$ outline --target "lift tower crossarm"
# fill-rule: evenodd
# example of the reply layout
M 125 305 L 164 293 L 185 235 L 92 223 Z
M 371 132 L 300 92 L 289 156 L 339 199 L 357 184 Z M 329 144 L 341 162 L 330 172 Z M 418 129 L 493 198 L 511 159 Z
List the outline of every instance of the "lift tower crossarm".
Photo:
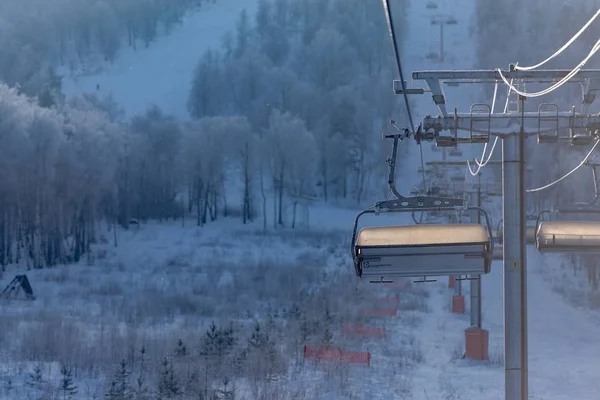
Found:
M 425 163 L 428 166 L 465 166 L 467 165 L 467 161 L 429 161 Z M 489 161 L 485 164 L 492 165 L 502 165 L 502 161 Z M 474 159 L 470 161 L 474 163 L 475 163 L 475 159 Z
M 413 80 L 425 80 L 429 79 L 442 80 L 452 80 L 456 81 L 465 80 L 495 80 L 500 81 L 502 78 L 498 70 L 438 70 L 434 71 L 415 71 L 412 75 Z M 573 70 L 563 69 L 553 69 L 551 70 L 533 70 L 529 71 L 517 70 L 506 70 L 502 71 L 502 75 L 507 79 L 519 80 L 523 79 L 535 84 L 537 79 L 545 81 L 549 79 L 561 79 L 568 75 Z M 597 79 L 600 75 L 600 69 L 581 69 L 575 76 L 581 79 Z
M 587 145 L 595 141 L 600 127 L 600 115 L 584 115 L 571 112 L 557 112 L 540 111 L 532 112 L 505 114 L 493 114 L 490 119 L 495 121 L 493 131 L 489 130 L 488 126 L 477 129 L 476 122 L 471 114 L 461 113 L 445 117 L 441 116 L 437 117 L 427 116 L 423 118 L 422 128 L 427 134 L 432 132 L 439 146 L 445 146 L 455 142 L 461 143 L 474 143 L 470 138 L 475 134 L 479 134 L 478 142 L 487 142 L 486 136 L 493 135 L 500 136 L 514 131 L 516 125 L 523 125 L 523 134 L 527 136 L 538 135 L 540 142 L 561 142 L 566 141 L 575 144 Z M 456 132 L 460 131 L 469 133 L 471 137 L 439 136 L 442 131 Z
M 550 81 L 558 81 L 566 76 L 573 71 L 564 69 L 540 70 L 522 71 L 524 70 L 516 70 L 512 67 L 508 70 L 501 71 L 497 70 L 451 70 L 429 71 L 415 71 L 412 75 L 413 80 L 418 81 L 425 81 L 432 95 L 433 100 L 441 114 L 445 118 L 449 117 L 446 107 L 446 99 L 441 84 L 443 80 L 445 84 L 472 83 L 501 82 L 503 77 L 508 80 L 517 80 L 526 81 L 530 83 L 542 83 Z M 595 93 L 599 89 L 600 69 L 581 69 L 574 77 L 572 83 L 582 83 L 581 80 L 584 80 L 584 90 L 582 102 L 582 112 L 587 113 L 589 106 L 595 99 Z M 397 89 L 401 83 L 394 81 L 394 89 Z

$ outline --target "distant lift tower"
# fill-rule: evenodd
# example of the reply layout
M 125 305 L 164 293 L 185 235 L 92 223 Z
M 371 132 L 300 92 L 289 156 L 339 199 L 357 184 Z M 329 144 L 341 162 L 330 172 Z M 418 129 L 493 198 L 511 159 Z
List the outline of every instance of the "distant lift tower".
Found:
M 439 37 L 440 48 L 439 61 L 444 63 L 444 25 L 457 25 L 458 21 L 454 17 L 445 15 L 438 15 L 433 17 L 431 21 L 431 25 L 440 25 L 440 39 Z
M 591 145 L 599 139 L 600 115 L 588 115 L 588 107 L 594 101 L 596 92 L 600 89 L 600 70 L 580 70 L 569 82 L 580 83 L 584 89 L 580 113 L 574 108 L 563 113 L 556 104 L 541 104 L 535 112 L 525 112 L 525 97 L 520 97 L 518 111 L 501 114 L 492 114 L 490 104 L 473 104 L 469 113 L 459 113 L 456 109 L 451 115 L 446 108 L 446 99 L 440 82 L 449 82 L 454 85 L 462 83 L 491 84 L 502 82 L 500 71 L 496 70 L 413 71 L 412 80 L 425 82 L 439 111 L 437 117 L 427 116 L 422 121 L 421 140 L 435 141 L 438 146 L 454 147 L 462 143 L 487 143 L 492 135 L 502 139 L 503 216 L 504 223 L 503 238 L 504 299 L 505 377 L 505 400 L 528 400 L 527 306 L 526 257 L 526 233 L 524 172 L 525 168 L 525 138 L 536 135 L 538 143 L 548 143 L 578 145 Z M 506 79 L 520 84 L 556 82 L 571 72 L 570 70 L 542 70 L 522 71 L 512 68 L 502 73 Z M 394 91 L 402 94 L 401 81 L 394 81 Z M 411 89 L 411 93 L 417 93 L 416 89 Z M 443 131 L 451 134 L 441 135 Z

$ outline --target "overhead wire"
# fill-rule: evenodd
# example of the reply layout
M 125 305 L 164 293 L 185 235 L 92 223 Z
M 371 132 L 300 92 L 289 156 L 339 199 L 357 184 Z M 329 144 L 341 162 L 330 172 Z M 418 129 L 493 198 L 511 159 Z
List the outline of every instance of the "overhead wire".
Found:
M 559 55 L 570 46 L 573 42 L 579 38 L 583 33 L 593 22 L 600 14 L 600 8 L 593 17 L 563 46 L 553 54 L 549 57 L 541 62 L 535 65 L 526 67 L 516 66 L 515 67 L 516 70 L 529 71 L 537 68 L 545 64 L 555 58 Z
M 543 65 L 558 56 L 576 40 L 593 22 L 600 14 L 600 9 L 592 17 L 569 41 L 553 54 L 543 61 L 533 66 L 525 67 L 515 66 L 515 70 L 529 71 L 537 68 Z M 532 94 L 524 94 L 517 91 L 516 92 L 522 95 L 530 97 L 539 97 L 535 95 L 547 94 L 561 86 L 565 83 L 580 70 L 583 66 L 600 48 L 600 40 L 598 40 L 586 58 L 572 71 L 560 81 L 556 84 L 549 88 L 540 92 Z M 586 163 L 600 142 L 598 139 L 579 165 L 564 175 L 552 182 L 539 188 L 525 190 L 528 193 L 533 193 L 548 189 L 554 186 L 574 173 Z M 499 71 L 500 75 L 504 82 L 507 83 L 505 78 L 500 70 Z M 512 89 L 512 80 L 509 86 L 509 90 Z
M 501 69 L 497 69 L 499 75 L 505 84 L 511 88 L 515 92 L 522 96 L 527 97 L 539 97 L 548 94 L 557 89 L 566 83 L 581 70 L 581 69 L 600 49 L 600 40 L 598 40 L 588 55 L 572 70 L 564 77 L 556 83 L 550 87 L 541 91 L 532 93 L 521 92 L 512 85 L 503 74 Z
M 492 157 L 497 144 L 499 139 L 496 135 L 492 147 L 485 161 L 484 160 L 485 154 L 487 147 L 488 143 L 485 143 L 481 158 L 481 162 L 476 159 L 474 160 L 477 165 L 477 169 L 474 173 L 469 161 L 467 161 L 467 165 L 469 173 L 473 176 L 477 176 L 482 168 L 488 164 Z M 492 102 L 491 113 L 493 114 L 495 110 L 495 106 L 497 95 L 498 82 L 496 82 L 494 88 L 494 93 Z M 504 109 L 503 113 L 506 113 L 508 109 L 510 96 L 511 92 L 511 88 L 509 86 L 508 90 Z M 513 81 L 511 78 L 511 85 Z
M 548 189 L 553 186 L 557 184 L 571 175 L 583 166 L 588 160 L 600 142 L 600 140 L 597 140 L 591 149 L 587 154 L 580 164 L 570 171 L 561 177 L 550 183 L 541 187 L 533 189 L 527 189 L 526 192 L 529 193 L 537 192 Z
M 557 89 L 563 85 L 576 75 L 587 62 L 600 48 L 600 40 L 598 40 L 586 58 L 556 84 L 542 91 L 534 93 L 529 93 L 521 92 L 513 86 L 513 78 L 509 82 L 503 74 L 500 68 L 498 70 L 499 74 L 504 83 L 508 86 L 508 91 L 504 111 L 505 114 L 508 108 L 511 90 L 523 96 L 530 97 L 538 97 L 549 93 Z M 524 67 L 515 64 L 515 70 L 528 71 L 535 69 L 545 64 L 558 56 L 582 35 L 596 19 L 600 14 L 600 8 L 594 15 L 572 38 L 553 54 L 541 62 L 532 66 Z M 486 152 L 488 143 L 485 144 L 483 150 L 481 158 L 482 163 L 476 159 L 474 160 L 477 165 L 477 170 L 473 171 L 469 161 L 467 161 L 467 169 L 472 176 L 477 176 L 481 169 L 490 161 L 499 138 L 497 135 L 486 160 L 483 162 Z M 549 184 L 539 188 L 526 190 L 526 192 L 535 192 L 547 189 L 555 185 L 572 174 L 583 166 L 600 142 L 600 140 L 598 140 L 584 159 L 578 166 L 557 180 Z M 494 91 L 492 103 L 492 113 L 494 113 L 497 91 L 497 81 L 494 87 Z
M 389 33 L 393 44 L 394 54 L 399 74 L 405 104 L 411 132 L 415 136 L 415 125 L 414 125 L 406 88 L 400 56 L 399 50 L 396 37 L 391 6 L 389 0 L 382 0 L 384 9 L 385 10 Z M 426 183 L 423 151 L 421 142 L 419 139 L 420 155 L 423 184 L 424 191 L 426 189 Z

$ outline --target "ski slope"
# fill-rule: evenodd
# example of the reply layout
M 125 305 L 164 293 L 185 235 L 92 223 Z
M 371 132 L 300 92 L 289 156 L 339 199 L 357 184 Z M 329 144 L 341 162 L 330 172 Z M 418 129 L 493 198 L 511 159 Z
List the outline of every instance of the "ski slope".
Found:
M 427 293 L 426 307 L 405 311 L 383 323 L 390 334 L 385 342 L 367 341 L 355 344 L 372 352 L 372 365 L 367 371 L 359 368 L 351 370 L 351 385 L 361 394 L 357 397 L 371 400 L 401 398 L 420 400 L 439 399 L 463 399 L 504 400 L 504 370 L 501 364 L 503 343 L 503 286 L 502 263 L 494 262 L 490 275 L 483 277 L 483 327 L 490 331 L 490 365 L 461 359 L 464 342 L 464 329 L 469 326 L 468 314 L 460 316 L 449 313 L 450 294 L 445 280 L 415 289 L 417 294 Z M 161 37 L 149 48 L 123 52 L 114 64 L 101 73 L 91 76 L 64 77 L 63 88 L 66 95 L 97 91 L 101 95 L 112 94 L 129 116 L 141 113 L 153 103 L 180 119 L 189 119 L 186 105 L 192 74 L 198 59 L 206 49 L 219 46 L 222 36 L 233 27 L 242 8 L 252 15 L 256 9 L 257 0 L 219 0 L 184 19 L 184 24 L 167 37 Z M 528 251 L 529 349 L 530 399 L 599 399 L 600 395 L 594 367 L 600 356 L 600 346 L 596 339 L 600 334 L 600 323 L 587 312 L 571 307 L 541 279 L 540 270 L 557 260 Z M 420 69 L 467 69 L 474 66 L 475 48 L 469 30 L 476 5 L 470 0 L 438 0 L 439 10 L 427 10 L 425 1 L 413 0 L 409 9 L 409 36 L 401 54 L 407 81 L 411 82 L 410 72 Z M 198 245 L 188 237 L 172 239 L 171 227 L 161 231 L 166 242 L 155 238 L 132 241 L 139 251 L 135 254 L 120 255 L 126 265 L 140 264 L 139 260 L 148 251 L 142 245 L 152 239 L 153 246 L 180 256 L 181 241 L 186 245 L 182 254 L 196 254 Z M 315 205 L 310 210 L 311 229 L 349 231 L 356 211 Z M 437 51 L 439 28 L 430 25 L 431 15 L 452 14 L 460 24 L 446 28 L 446 62 L 434 64 L 424 56 L 432 48 Z M 479 87 L 445 88 L 449 111 L 456 107 L 464 112 L 474 102 L 488 102 Z M 416 123 L 427 114 L 438 114 L 429 94 L 413 98 L 413 116 Z M 298 254 L 276 247 L 262 247 L 256 259 L 271 258 L 278 254 L 293 258 Z M 407 357 L 407 350 L 422 352 L 422 359 L 407 371 L 400 365 L 402 357 Z M 403 142 L 409 147 L 408 162 L 416 170 L 420 162 L 418 147 L 414 142 Z M 408 223 L 408 216 L 380 217 L 364 222 L 378 224 Z M 462 146 L 463 158 L 481 157 L 481 146 Z M 405 188 L 419 182 L 420 176 L 416 173 L 400 178 Z M 441 159 L 441 154 L 431 151 L 430 145 L 424 144 L 425 161 Z M 217 241 L 228 242 L 228 229 L 222 228 Z M 361 290 L 375 292 L 379 287 L 360 284 Z M 249 252 L 242 252 L 228 256 L 250 257 Z M 494 220 L 498 220 L 499 205 L 495 204 Z M 463 285 L 464 296 L 468 299 L 468 285 Z M 352 275 L 350 264 L 342 266 Z M 322 392 L 318 398 L 333 398 Z M 261 247 L 268 241 L 256 241 Z M 240 248 L 241 242 L 230 239 Z M 208 244 L 214 238 L 204 237 Z M 162 263 L 154 260 L 154 266 Z
M 483 328 L 490 331 L 489 348 L 490 364 L 460 359 L 464 346 L 464 331 L 469 325 L 468 303 L 469 285 L 463 283 L 463 294 L 467 300 L 467 314 L 458 316 L 449 313 L 451 291 L 447 287 L 447 280 L 430 286 L 430 311 L 421 326 L 420 336 L 426 360 L 414 373 L 414 387 L 419 389 L 413 393 L 414 399 L 461 399 L 504 400 L 504 369 L 502 365 L 504 331 L 502 262 L 495 261 L 490 274 L 484 277 L 482 283 L 483 305 Z M 600 395 L 595 366 L 600 356 L 600 344 L 596 339 L 600 333 L 600 322 L 591 316 L 591 312 L 570 306 L 542 277 L 541 273 L 548 265 L 559 262 L 556 256 L 542 256 L 532 248 L 528 248 L 528 311 L 529 347 L 529 387 L 530 399 L 599 399 Z M 475 61 L 474 47 L 468 28 L 474 11 L 475 3 L 465 0 L 438 1 L 439 10 L 426 10 L 424 2 L 412 2 L 409 19 L 411 39 L 404 51 L 405 70 L 426 69 L 472 69 Z M 460 24 L 446 28 L 446 63 L 430 63 L 424 56 L 436 41 L 438 27 L 433 27 L 430 37 L 424 34 L 423 27 L 429 27 L 430 15 L 447 14 L 455 16 Z M 457 88 L 445 88 L 449 111 L 458 106 L 460 112 L 467 112 L 470 105 L 477 102 L 491 103 L 476 86 L 464 85 Z M 415 100 L 417 120 L 427 114 L 436 115 L 437 111 L 429 96 L 425 95 Z M 481 145 L 464 146 L 462 159 L 481 157 Z M 487 207 L 496 222 L 501 216 L 501 202 Z M 428 146 L 425 153 L 426 159 L 441 159 L 440 154 L 432 152 Z M 491 177 L 490 166 L 482 170 L 485 178 Z M 498 144 L 496 152 L 501 151 Z
M 111 94 L 116 102 L 123 107 L 128 117 L 143 113 L 150 105 L 157 105 L 166 113 L 181 119 L 188 119 L 187 102 L 194 70 L 201 56 L 207 49 L 220 47 L 224 34 L 233 30 L 242 10 L 246 10 L 252 22 L 257 8 L 257 0 L 219 0 L 214 3 L 205 3 L 200 10 L 184 16 L 182 26 L 175 27 L 170 35 L 157 38 L 148 49 L 139 45 L 137 52 L 128 47 L 120 53 L 113 65 L 109 65 L 100 73 L 87 76 L 73 76 L 63 70 L 63 92 L 67 96 L 85 93 L 96 93 L 101 97 Z

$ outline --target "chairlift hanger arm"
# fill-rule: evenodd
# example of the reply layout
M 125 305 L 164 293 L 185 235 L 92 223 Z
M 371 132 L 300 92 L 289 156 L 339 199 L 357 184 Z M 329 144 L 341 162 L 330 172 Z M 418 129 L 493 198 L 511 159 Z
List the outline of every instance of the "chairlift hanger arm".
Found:
M 388 185 L 391 193 L 397 198 L 376 203 L 375 209 L 383 211 L 409 211 L 412 209 L 421 210 L 425 208 L 435 208 L 444 207 L 453 209 L 458 208 L 465 207 L 465 203 L 464 199 L 458 198 L 430 197 L 419 196 L 411 197 L 402 196 L 398 191 L 395 185 L 395 174 L 397 154 L 398 143 L 406 138 L 410 138 L 412 134 L 407 128 L 403 132 L 383 135 L 384 139 L 393 139 L 392 155 L 387 160 L 389 167 Z M 420 144 L 422 137 L 422 131 L 420 125 L 414 135 L 415 140 Z M 395 126 L 394 120 L 392 123 Z

